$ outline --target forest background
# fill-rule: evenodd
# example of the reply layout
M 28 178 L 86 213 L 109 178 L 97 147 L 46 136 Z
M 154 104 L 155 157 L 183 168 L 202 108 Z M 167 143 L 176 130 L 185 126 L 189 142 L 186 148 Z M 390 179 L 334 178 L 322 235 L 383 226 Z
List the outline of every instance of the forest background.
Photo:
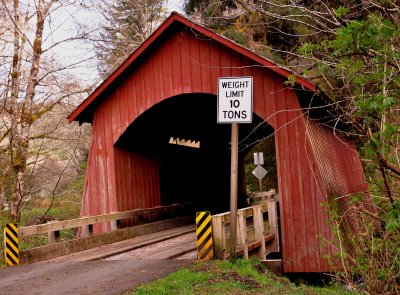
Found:
M 182 12 L 195 21 L 312 81 L 333 100 L 337 115 L 331 123 L 335 132 L 352 138 L 356 143 L 369 186 L 369 191 L 353 196 L 330 196 L 329 209 L 336 235 L 335 243 L 342 266 L 336 277 L 354 288 L 373 294 L 396 294 L 400 292 L 400 160 L 399 156 L 400 116 L 400 58 L 399 45 L 400 4 L 392 0 L 332 1 L 280 0 L 267 1 L 257 0 L 187 0 L 180 3 Z M 0 201 L 1 225 L 13 221 L 21 225 L 41 223 L 48 220 L 72 218 L 78 216 L 90 135 L 90 126 L 67 125 L 66 116 L 138 46 L 146 39 L 168 15 L 169 3 L 163 0 L 117 1 L 63 0 L 1 0 L 0 12 Z M 347 213 L 337 206 L 337 198 L 348 198 L 351 204 L 350 211 L 359 219 L 359 231 L 354 235 L 346 231 L 343 222 Z M 373 206 L 364 206 L 365 195 L 372 197 Z M 295 81 L 289 78 L 286 85 L 290 87 Z

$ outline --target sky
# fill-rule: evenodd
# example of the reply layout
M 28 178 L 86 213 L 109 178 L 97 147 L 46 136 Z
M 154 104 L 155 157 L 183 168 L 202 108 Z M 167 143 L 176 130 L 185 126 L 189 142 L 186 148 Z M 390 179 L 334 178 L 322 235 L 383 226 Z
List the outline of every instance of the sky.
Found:
M 51 18 L 44 35 L 51 35 L 51 38 L 47 39 L 44 44 L 44 49 L 54 43 L 74 35 L 80 28 L 76 25 L 79 23 L 84 25 L 88 30 L 96 30 L 101 24 L 101 18 L 96 11 L 88 9 L 82 9 L 69 7 L 65 7 L 55 11 Z M 73 64 L 83 59 L 87 61 L 74 67 L 70 72 L 83 84 L 90 85 L 101 82 L 96 69 L 96 58 L 93 51 L 92 46 L 88 41 L 74 41 L 70 42 L 63 42 L 48 54 L 62 64 Z M 167 8 L 169 12 L 175 11 L 182 12 L 182 0 L 169 0 Z
M 182 7 L 182 3 L 183 1 L 181 0 L 169 0 L 168 3 L 168 7 L 170 11 L 173 11 L 182 12 L 181 5 Z

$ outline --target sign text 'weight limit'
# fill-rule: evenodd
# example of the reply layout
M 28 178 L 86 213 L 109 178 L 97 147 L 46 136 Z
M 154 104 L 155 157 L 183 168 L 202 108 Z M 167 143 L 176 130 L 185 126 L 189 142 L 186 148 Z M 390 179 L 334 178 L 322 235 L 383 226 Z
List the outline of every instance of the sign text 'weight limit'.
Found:
M 219 78 L 218 85 L 218 117 L 217 119 L 218 123 L 252 123 L 252 92 L 253 88 L 252 77 L 227 77 L 225 78 Z

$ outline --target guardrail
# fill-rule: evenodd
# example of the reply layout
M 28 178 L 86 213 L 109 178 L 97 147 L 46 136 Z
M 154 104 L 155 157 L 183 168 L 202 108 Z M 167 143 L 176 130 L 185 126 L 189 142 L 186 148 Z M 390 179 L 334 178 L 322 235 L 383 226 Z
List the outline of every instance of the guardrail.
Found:
M 269 253 L 274 252 L 279 252 L 279 235 L 278 222 L 277 205 L 277 201 L 268 201 L 263 204 L 245 208 L 238 210 L 237 219 L 237 253 L 248 259 L 249 251 L 257 249 L 259 258 L 264 260 Z M 213 237 L 214 247 L 214 254 L 216 258 L 226 260 L 229 256 L 229 251 L 230 239 L 229 235 L 230 213 L 226 212 L 212 216 Z
M 52 244 L 59 241 L 60 234 L 60 230 L 82 227 L 82 237 L 86 237 L 93 234 L 93 225 L 96 224 L 106 222 L 111 222 L 111 230 L 116 230 L 118 227 L 118 221 L 124 219 L 148 216 L 150 216 L 157 220 L 157 216 L 161 213 L 175 213 L 185 207 L 185 205 L 179 204 L 174 204 L 167 206 L 160 206 L 152 208 L 130 210 L 132 211 L 116 212 L 107 214 L 85 217 L 63 221 L 52 221 L 45 224 L 23 227 L 19 227 L 19 234 L 21 238 L 39 234 L 43 234 L 48 233 L 48 244 Z
M 173 204 L 168 206 L 164 206 L 120 212 L 116 212 L 108 214 L 85 217 L 63 221 L 53 221 L 45 224 L 23 227 L 18 228 L 20 241 L 26 237 L 48 234 L 48 245 L 41 246 L 21 251 L 20 252 L 20 264 L 31 263 L 53 258 L 60 256 L 85 250 L 102 245 L 116 242 L 134 237 L 172 228 L 185 225 L 193 221 L 193 216 L 176 218 L 176 217 L 191 213 L 191 204 Z M 72 239 L 65 241 L 61 241 L 60 236 L 60 231 L 75 228 L 82 228 L 82 237 Z M 104 222 L 111 222 L 111 231 L 105 233 L 93 234 L 93 225 Z M 118 222 L 134 218 L 138 220 L 140 224 L 135 226 L 118 229 Z

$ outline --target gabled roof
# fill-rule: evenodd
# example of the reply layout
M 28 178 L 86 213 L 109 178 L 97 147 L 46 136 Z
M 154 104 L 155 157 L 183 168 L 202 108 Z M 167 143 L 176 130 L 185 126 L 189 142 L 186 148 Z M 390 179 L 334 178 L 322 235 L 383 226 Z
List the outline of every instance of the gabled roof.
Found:
M 134 51 L 116 70 L 92 92 L 68 117 L 69 122 L 75 121 L 86 122 L 91 122 L 87 118 L 92 116 L 87 114 L 91 112 L 89 106 L 93 106 L 94 102 L 97 102 L 100 98 L 109 88 L 127 69 L 133 63 L 169 28 L 175 23 L 179 23 L 190 28 L 192 30 L 204 35 L 217 42 L 224 45 L 233 50 L 243 55 L 259 64 L 268 68 L 280 75 L 286 78 L 290 76 L 295 77 L 298 84 L 304 88 L 312 91 L 316 91 L 316 86 L 311 82 L 300 77 L 284 67 L 276 64 L 273 62 L 252 52 L 246 48 L 190 20 L 175 12 L 172 12 L 170 16 L 159 26 L 157 30 Z

